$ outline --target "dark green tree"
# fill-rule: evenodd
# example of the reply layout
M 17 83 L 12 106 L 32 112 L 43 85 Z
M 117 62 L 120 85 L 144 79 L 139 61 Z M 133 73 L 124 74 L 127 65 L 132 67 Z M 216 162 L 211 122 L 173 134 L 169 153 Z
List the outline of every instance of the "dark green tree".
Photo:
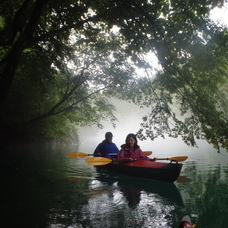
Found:
M 208 23 L 202 24 L 202 19 L 198 18 L 199 26 L 194 28 L 193 23 L 187 23 L 189 19 L 189 13 L 185 17 L 175 13 L 179 10 L 174 7 L 172 13 L 168 14 L 166 24 L 171 29 L 165 29 L 158 44 L 160 51 L 157 55 L 163 69 L 153 78 L 141 80 L 142 92 L 136 102 L 151 108 L 151 112 L 143 118 L 142 129 L 139 130 L 138 135 L 143 139 L 148 137 L 152 139 L 167 134 L 172 137 L 176 137 L 181 136 L 186 143 L 193 146 L 196 146 L 196 139 L 202 138 L 213 144 L 219 150 L 220 146 L 228 149 L 228 130 L 227 125 L 228 121 L 227 104 L 228 104 L 226 87 L 228 76 L 227 65 L 228 49 L 228 33 L 226 28 L 220 28 L 208 20 Z M 182 21 L 177 27 L 172 19 L 177 17 Z M 198 19 L 194 16 L 194 20 Z M 175 109 L 179 106 L 179 110 Z
M 52 6 L 43 5 L 43 9 L 46 14 L 40 16 L 35 32 L 30 30 L 30 41 L 25 44 L 19 39 L 21 33 L 18 27 L 18 31 L 12 32 L 13 25 L 8 20 L 7 14 L 2 19 L 2 38 L 1 85 L 1 128 L 5 137 L 12 137 L 16 133 L 16 137 L 23 132 L 55 137 L 59 135 L 63 135 L 64 126 L 70 127 L 69 123 L 80 124 L 96 123 L 98 126 L 101 119 L 106 119 L 113 122 L 115 118 L 112 113 L 114 107 L 109 103 L 105 93 L 109 90 L 114 90 L 124 84 L 132 77 L 133 69 L 127 61 L 127 57 L 123 48 L 121 39 L 108 30 L 106 25 L 99 22 L 95 23 L 89 12 L 89 7 L 80 4 L 68 5 L 75 1 L 69 1 L 67 4 L 55 2 Z M 25 1 L 18 10 L 21 17 L 29 11 L 31 2 Z M 17 55 L 17 63 L 15 62 L 14 47 Z M 16 15 L 12 15 L 11 20 L 15 20 Z M 64 25 L 67 16 L 68 25 Z M 55 7 L 59 11 L 55 13 Z M 36 4 L 32 6 L 36 8 Z M 26 26 L 28 22 L 23 24 Z M 87 17 L 91 19 L 82 18 Z
M 195 145 L 195 137 L 204 137 L 218 147 L 220 143 L 227 148 L 227 114 L 220 104 L 227 102 L 223 95 L 227 76 L 226 70 L 227 46 L 227 35 L 225 30 L 212 23 L 208 18 L 210 10 L 214 7 L 223 5 L 223 1 L 206 0 L 202 2 L 193 0 L 186 1 L 110 0 L 99 0 L 95 1 L 85 0 L 78 1 L 68 0 L 64 1 L 38 0 L 12 0 L 5 2 L 1 1 L 0 10 L 0 75 L 0 88 L 1 132 L 16 132 L 22 129 L 31 130 L 31 124 L 35 124 L 46 135 L 48 123 L 52 122 L 52 129 L 56 132 L 59 127 L 59 122 L 63 120 L 76 123 L 99 123 L 100 119 L 108 117 L 115 119 L 111 112 L 113 108 L 104 96 L 110 95 L 132 100 L 140 105 L 151 106 L 152 113 L 144 118 L 143 130 L 139 131 L 139 136 L 154 139 L 154 130 L 160 135 L 167 133 L 175 137 L 181 134 L 187 143 Z M 161 71 L 154 77 L 135 80 L 133 71 L 134 66 L 150 68 L 149 64 L 141 57 L 148 52 L 155 53 L 162 67 Z M 184 120 L 179 119 L 171 107 L 173 102 L 178 103 Z M 114 26 L 120 29 L 116 36 L 113 30 Z M 207 68 L 208 60 L 213 60 Z M 170 122 L 175 126 L 170 128 Z

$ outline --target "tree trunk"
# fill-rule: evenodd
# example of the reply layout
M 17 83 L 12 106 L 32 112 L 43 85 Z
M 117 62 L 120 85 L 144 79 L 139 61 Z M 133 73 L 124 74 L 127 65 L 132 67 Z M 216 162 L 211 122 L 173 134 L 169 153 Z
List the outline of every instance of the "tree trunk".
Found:
M 21 34 L 17 40 L 13 45 L 11 51 L 7 57 L 7 60 L 4 68 L 2 72 L 0 83 L 0 114 L 7 100 L 11 85 L 13 81 L 15 73 L 19 64 L 20 58 L 24 49 L 27 47 L 34 33 L 43 9 L 45 5 L 49 0 L 37 0 L 34 5 L 33 12 L 32 10 L 31 16 L 24 30 Z

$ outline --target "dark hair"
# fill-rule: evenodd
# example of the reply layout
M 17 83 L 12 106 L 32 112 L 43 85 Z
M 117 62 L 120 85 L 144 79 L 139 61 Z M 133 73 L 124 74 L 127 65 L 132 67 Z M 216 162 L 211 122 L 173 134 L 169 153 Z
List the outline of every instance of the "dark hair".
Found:
M 114 135 L 110 132 L 106 132 L 105 137 L 105 139 L 110 138 L 114 137 L 112 136 Z
M 131 137 L 135 140 L 134 149 L 139 148 L 138 144 L 137 143 L 137 139 L 135 134 L 131 133 L 127 135 L 125 142 L 128 147 L 128 143 L 127 142 L 130 137 Z

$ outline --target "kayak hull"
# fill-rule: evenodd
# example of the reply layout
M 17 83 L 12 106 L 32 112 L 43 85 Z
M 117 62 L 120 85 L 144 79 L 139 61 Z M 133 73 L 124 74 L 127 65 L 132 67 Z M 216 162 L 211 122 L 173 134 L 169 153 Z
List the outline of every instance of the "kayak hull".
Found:
M 116 163 L 112 163 L 102 166 L 102 168 L 116 172 L 124 174 L 131 175 L 137 177 L 146 178 L 167 182 L 172 182 L 176 181 L 180 174 L 182 168 L 182 164 L 170 162 L 171 163 L 156 162 L 144 159 L 139 159 L 141 160 L 138 160 L 121 164 Z

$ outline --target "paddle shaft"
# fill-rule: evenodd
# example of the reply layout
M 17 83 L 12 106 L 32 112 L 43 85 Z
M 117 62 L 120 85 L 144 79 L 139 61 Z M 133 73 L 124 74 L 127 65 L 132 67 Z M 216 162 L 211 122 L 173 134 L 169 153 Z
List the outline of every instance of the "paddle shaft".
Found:
M 86 158 L 86 160 L 87 164 L 92 165 L 96 165 L 94 166 L 100 165 L 104 165 L 108 164 L 112 162 L 132 162 L 128 160 L 130 159 L 118 160 L 113 160 L 108 158 L 102 157 L 88 157 L 90 158 Z M 185 156 L 181 156 L 179 157 L 163 158 L 155 158 L 155 162 L 157 160 L 168 160 L 178 162 L 186 161 L 185 160 L 189 157 Z M 137 160 L 136 158 L 135 160 Z
M 154 158 L 157 160 L 167 160 L 179 162 L 185 161 L 188 157 L 189 156 L 179 156 L 177 157 L 163 158 Z
M 88 154 L 80 152 L 71 152 L 67 154 L 68 157 L 73 158 L 84 158 L 88 156 L 93 156 L 93 154 Z M 143 151 L 143 153 L 147 156 L 151 155 L 152 153 L 152 151 Z M 116 153 L 111 153 L 108 155 L 116 155 Z

